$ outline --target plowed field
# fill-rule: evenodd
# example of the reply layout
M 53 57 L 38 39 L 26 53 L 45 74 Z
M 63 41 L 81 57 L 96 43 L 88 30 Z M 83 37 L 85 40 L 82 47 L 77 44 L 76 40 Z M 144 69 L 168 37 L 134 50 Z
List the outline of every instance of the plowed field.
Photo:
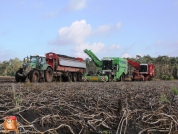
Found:
M 62 134 L 121 134 L 125 133 L 130 134 L 142 134 L 140 133 L 159 134 L 175 133 L 178 129 L 178 81 L 149 81 L 147 82 L 114 82 L 108 83 L 86 82 L 76 83 L 72 82 L 50 83 L 0 83 L 0 123 L 4 122 L 3 118 L 9 115 L 15 115 L 20 125 L 18 128 L 19 133 L 36 133 L 53 134 L 57 133 Z M 3 127 L 0 127 L 0 132 L 4 131 Z
M 0 83 L 5 82 L 14 82 L 15 80 L 15 78 L 13 77 L 7 77 L 9 76 L 6 77 L 0 76 Z

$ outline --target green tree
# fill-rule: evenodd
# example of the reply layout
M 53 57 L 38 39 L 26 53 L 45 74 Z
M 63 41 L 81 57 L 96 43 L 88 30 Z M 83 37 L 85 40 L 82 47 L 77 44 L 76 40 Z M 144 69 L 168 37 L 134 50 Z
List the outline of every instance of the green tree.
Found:
M 19 58 L 14 58 L 16 59 L 10 59 L 9 61 L 8 74 L 10 76 L 14 76 L 17 70 L 21 67 L 22 63 L 22 60 L 21 62 Z
M 0 76 L 14 76 L 16 72 L 20 67 L 22 65 L 22 61 L 19 60 L 21 59 L 16 58 L 15 59 L 11 59 L 8 61 L 4 61 L 1 63 L 0 64 Z
M 8 61 L 3 61 L 0 65 L 0 75 L 3 76 L 7 76 L 8 69 L 9 63 Z

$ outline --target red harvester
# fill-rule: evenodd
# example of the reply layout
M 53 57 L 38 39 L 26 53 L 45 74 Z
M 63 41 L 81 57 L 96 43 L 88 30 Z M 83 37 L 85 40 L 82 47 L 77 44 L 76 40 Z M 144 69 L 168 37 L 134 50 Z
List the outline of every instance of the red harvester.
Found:
M 154 65 L 152 64 L 141 64 L 137 62 L 133 61 L 129 59 L 127 59 L 128 63 L 129 64 L 135 68 L 135 69 L 132 73 L 132 81 L 138 80 L 139 81 L 144 81 L 151 80 L 152 77 L 154 77 Z

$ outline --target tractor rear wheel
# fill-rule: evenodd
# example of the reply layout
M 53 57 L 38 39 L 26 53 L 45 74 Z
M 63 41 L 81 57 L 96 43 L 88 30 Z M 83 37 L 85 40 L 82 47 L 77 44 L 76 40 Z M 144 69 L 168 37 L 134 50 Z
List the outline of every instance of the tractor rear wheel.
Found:
M 53 70 L 49 67 L 48 67 L 45 72 L 45 81 L 48 82 L 52 82 L 53 78 Z
M 70 73 L 68 73 L 68 82 L 72 82 L 72 74 Z
M 73 73 L 73 82 L 76 82 L 77 80 L 77 74 L 75 73 Z
M 30 82 L 38 82 L 39 80 L 39 74 L 38 70 L 31 70 L 29 75 L 31 76 L 29 76 Z

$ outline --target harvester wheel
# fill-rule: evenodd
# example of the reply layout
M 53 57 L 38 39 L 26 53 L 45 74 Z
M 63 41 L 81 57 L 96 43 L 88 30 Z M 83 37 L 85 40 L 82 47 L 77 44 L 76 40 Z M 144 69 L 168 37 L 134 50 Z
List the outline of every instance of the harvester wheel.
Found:
M 77 74 L 75 73 L 73 73 L 73 82 L 76 82 L 77 80 Z
M 108 82 L 112 82 L 112 75 L 110 73 L 108 76 Z
M 70 73 L 68 73 L 68 82 L 71 82 L 72 80 L 72 74 Z
M 120 77 L 120 81 L 124 81 L 125 77 L 124 79 L 124 75 L 123 73 Z
M 78 73 L 77 81 L 78 80 L 80 82 L 82 82 L 82 73 Z
M 38 82 L 39 80 L 39 74 L 38 70 L 33 70 L 31 71 L 30 72 L 30 77 L 29 75 L 30 82 Z
M 45 72 L 45 81 L 48 82 L 52 82 L 53 78 L 53 70 L 49 67 L 48 67 Z

